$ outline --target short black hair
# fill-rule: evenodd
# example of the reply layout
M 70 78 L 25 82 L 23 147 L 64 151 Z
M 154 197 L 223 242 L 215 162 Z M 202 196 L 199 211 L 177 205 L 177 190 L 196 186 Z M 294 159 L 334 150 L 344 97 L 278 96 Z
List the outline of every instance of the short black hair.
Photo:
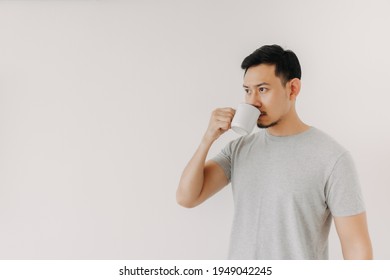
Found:
M 275 75 L 281 79 L 283 86 L 290 80 L 294 78 L 301 79 L 301 69 L 299 61 L 295 53 L 290 50 L 285 50 L 278 45 L 265 45 L 257 49 L 243 60 L 241 67 L 245 71 L 244 75 L 250 67 L 259 65 L 264 64 L 275 65 Z

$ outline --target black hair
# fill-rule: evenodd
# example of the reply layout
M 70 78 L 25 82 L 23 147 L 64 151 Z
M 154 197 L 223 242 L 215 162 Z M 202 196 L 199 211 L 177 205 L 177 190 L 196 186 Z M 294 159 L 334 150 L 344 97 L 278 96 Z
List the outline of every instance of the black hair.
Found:
M 290 50 L 285 50 L 278 45 L 264 45 L 256 50 L 251 54 L 244 59 L 240 67 L 245 70 L 245 74 L 250 67 L 259 65 L 264 64 L 275 65 L 275 75 L 281 79 L 283 86 L 290 80 L 294 78 L 301 79 L 301 69 L 299 61 L 295 53 Z

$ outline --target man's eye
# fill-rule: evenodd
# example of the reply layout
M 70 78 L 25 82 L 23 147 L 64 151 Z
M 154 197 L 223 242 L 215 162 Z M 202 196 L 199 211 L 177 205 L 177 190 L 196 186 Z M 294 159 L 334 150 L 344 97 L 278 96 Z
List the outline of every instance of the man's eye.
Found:
M 260 86 L 259 91 L 262 93 L 266 92 L 267 88 L 261 87 Z

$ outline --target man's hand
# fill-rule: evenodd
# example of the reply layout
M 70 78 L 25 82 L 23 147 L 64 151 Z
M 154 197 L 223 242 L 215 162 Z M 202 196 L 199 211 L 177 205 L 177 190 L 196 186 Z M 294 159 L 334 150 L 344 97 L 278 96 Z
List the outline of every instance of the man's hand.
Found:
M 213 111 L 209 122 L 209 125 L 206 132 L 204 136 L 205 139 L 211 142 L 213 142 L 217 139 L 224 133 L 231 128 L 231 123 L 233 118 L 235 114 L 235 110 L 232 108 L 218 108 Z

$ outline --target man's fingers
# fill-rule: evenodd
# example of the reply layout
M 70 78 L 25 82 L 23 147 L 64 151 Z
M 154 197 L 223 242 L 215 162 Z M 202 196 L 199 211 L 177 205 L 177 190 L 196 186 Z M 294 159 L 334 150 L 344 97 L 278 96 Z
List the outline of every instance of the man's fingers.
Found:
M 218 121 L 227 122 L 231 122 L 232 118 L 234 117 L 232 116 L 227 116 L 219 115 L 221 116 L 216 116 L 216 120 Z
M 210 121 L 209 126 L 206 133 L 207 137 L 210 137 L 213 141 L 215 140 L 222 134 L 231 128 L 231 123 L 235 113 L 235 110 L 232 108 L 218 108 L 213 111 L 212 114 Z
M 224 131 L 228 130 L 230 127 L 230 122 L 224 121 L 217 121 L 217 123 L 216 123 L 218 128 L 223 130 Z
M 234 117 L 235 111 L 234 109 L 230 108 L 227 108 L 223 109 L 218 109 L 214 111 L 214 115 L 217 120 L 224 120 L 222 121 L 230 120 Z

